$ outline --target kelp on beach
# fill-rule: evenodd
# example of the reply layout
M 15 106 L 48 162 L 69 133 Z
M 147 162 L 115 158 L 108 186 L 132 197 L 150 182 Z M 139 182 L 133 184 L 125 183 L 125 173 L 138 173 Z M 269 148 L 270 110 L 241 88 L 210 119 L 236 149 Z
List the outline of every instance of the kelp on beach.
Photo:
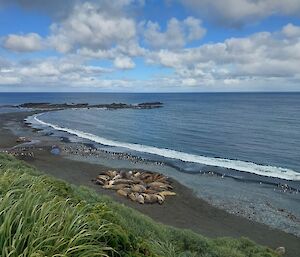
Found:
M 259 246 L 246 238 L 236 239 L 225 238 L 209 239 L 187 230 L 181 230 L 155 223 L 149 218 L 130 208 L 124 206 L 113 201 L 109 198 L 98 194 L 93 191 L 83 187 L 76 187 L 40 173 L 28 165 L 8 155 L 0 154 L 0 256 L 126 256 L 176 256 L 235 257 L 249 256 L 256 257 L 269 257 L 278 256 L 270 249 Z

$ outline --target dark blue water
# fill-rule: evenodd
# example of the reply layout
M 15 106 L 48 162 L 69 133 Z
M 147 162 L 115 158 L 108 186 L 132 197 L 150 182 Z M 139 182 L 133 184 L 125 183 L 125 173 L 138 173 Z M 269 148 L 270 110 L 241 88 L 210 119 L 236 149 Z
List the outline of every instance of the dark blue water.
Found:
M 300 93 L 259 93 L 167 94 L 116 94 L 86 93 L 44 94 L 0 94 L 0 105 L 7 104 L 17 104 L 25 102 L 80 103 L 86 102 L 91 104 L 116 102 L 137 103 L 151 101 L 160 101 L 164 103 L 164 108 L 149 110 L 115 110 L 111 111 L 94 109 L 69 110 L 47 113 L 37 118 L 42 121 L 63 128 L 79 130 L 74 134 L 85 137 L 99 143 L 126 148 L 140 152 L 145 152 L 177 160 L 181 160 L 220 167 L 224 167 L 264 175 L 269 174 L 276 177 L 281 173 L 288 179 L 296 179 L 294 172 L 300 172 Z

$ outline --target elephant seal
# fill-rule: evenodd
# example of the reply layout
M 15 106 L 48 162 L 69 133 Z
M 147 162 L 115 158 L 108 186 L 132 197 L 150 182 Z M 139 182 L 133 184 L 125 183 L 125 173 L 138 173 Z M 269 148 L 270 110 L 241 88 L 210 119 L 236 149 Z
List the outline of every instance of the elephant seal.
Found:
M 173 189 L 172 186 L 166 183 L 158 182 L 153 182 L 149 184 L 148 183 L 149 188 L 157 191 L 168 190 Z
M 149 194 L 153 194 L 157 193 L 157 191 L 150 189 L 146 189 L 144 193 Z
M 109 176 L 111 178 L 115 177 L 117 175 L 117 171 L 108 170 L 105 174 Z
M 122 178 L 123 177 L 119 174 L 118 174 L 111 179 L 113 180 L 117 180 Z
M 172 188 L 169 184 L 161 182 L 155 182 L 157 181 L 150 183 L 149 182 L 149 187 L 170 187 L 171 190 Z
M 163 203 L 165 199 L 165 198 L 160 195 L 156 195 L 158 203 L 160 204 L 164 204 Z
M 142 194 L 144 198 L 144 202 L 146 203 L 150 203 L 151 197 L 150 198 L 149 194 L 143 193 Z
M 111 187 L 111 189 L 115 190 L 124 189 L 122 188 L 127 188 L 130 186 L 127 184 L 120 184 L 114 185 L 114 183 Z
M 152 174 L 150 173 L 143 173 L 138 177 L 144 181 L 147 179 L 151 178 L 152 176 Z
M 120 172 L 121 178 L 126 179 L 131 179 L 132 175 L 132 171 L 126 172 L 128 171 L 121 170 Z
M 105 189 L 111 189 L 112 187 L 112 185 L 111 184 L 107 184 L 102 187 Z
M 126 197 L 128 196 L 128 192 L 124 191 L 126 190 L 120 189 L 116 192 L 121 196 Z
M 174 196 L 177 194 L 175 192 L 169 191 L 163 191 L 159 192 L 159 195 L 166 196 L 164 197 L 169 196 Z
M 105 183 L 101 180 L 97 179 L 92 179 L 92 183 L 93 181 L 96 185 L 100 185 L 103 186 L 104 184 Z
M 136 201 L 136 197 L 135 192 L 134 194 L 133 192 L 128 195 L 128 196 L 132 201 Z
M 110 177 L 106 175 L 99 175 L 98 174 L 97 179 L 104 181 L 106 181 L 110 180 Z
M 115 185 L 122 184 L 126 184 L 130 185 L 133 184 L 132 180 L 126 179 L 120 179 L 122 178 L 114 180 L 113 180 L 112 184 Z
M 152 204 L 158 202 L 158 199 L 155 194 L 148 194 L 144 193 L 142 194 L 144 198 L 144 202 L 150 204 Z
M 142 174 L 140 172 L 136 172 L 134 175 L 135 178 L 136 176 L 136 178 L 140 176 Z
M 162 198 L 163 201 L 165 201 L 165 196 L 160 194 L 159 192 L 157 195 L 157 196 Z
M 144 197 L 140 194 L 138 194 L 137 198 L 136 196 L 136 201 L 141 204 L 144 204 Z
M 134 192 L 136 192 L 140 193 L 145 192 L 146 188 L 142 185 L 138 184 L 133 185 L 131 186 L 131 190 Z

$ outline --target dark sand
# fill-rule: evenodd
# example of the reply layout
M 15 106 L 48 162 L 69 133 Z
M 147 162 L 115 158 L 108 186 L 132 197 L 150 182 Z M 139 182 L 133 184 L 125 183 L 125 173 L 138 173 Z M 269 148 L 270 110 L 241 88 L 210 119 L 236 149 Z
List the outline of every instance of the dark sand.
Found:
M 191 190 L 177 182 L 173 180 L 172 181 L 177 196 L 168 198 L 166 202 L 162 205 L 140 205 L 120 197 L 113 191 L 103 189 L 99 186 L 95 185 L 91 181 L 100 171 L 106 168 L 104 166 L 75 161 L 52 155 L 46 147 L 41 151 L 35 151 L 35 159 L 28 162 L 40 170 L 55 177 L 59 178 L 76 185 L 84 185 L 94 189 L 101 194 L 109 195 L 115 200 L 135 209 L 159 222 L 176 227 L 190 229 L 203 235 L 211 237 L 229 236 L 232 237 L 247 237 L 260 244 L 268 246 L 274 249 L 283 245 L 288 253 L 284 256 L 295 257 L 300 257 L 300 239 L 293 235 L 274 229 L 272 229 L 265 225 L 258 223 L 230 214 L 223 210 L 214 207 L 205 201 L 195 196 Z M 13 114 L 0 114 L 0 148 L 12 146 L 16 144 L 16 138 L 9 129 L 4 128 L 5 124 L 10 121 L 18 122 L 22 127 L 22 121 L 29 113 L 17 113 Z

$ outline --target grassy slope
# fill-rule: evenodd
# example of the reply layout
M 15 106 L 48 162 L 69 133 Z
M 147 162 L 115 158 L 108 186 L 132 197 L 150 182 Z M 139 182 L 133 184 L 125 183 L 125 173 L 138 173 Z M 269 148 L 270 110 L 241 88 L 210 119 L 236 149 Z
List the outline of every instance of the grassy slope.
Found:
M 37 257 L 46 256 L 122 256 L 132 257 L 137 256 L 191 256 L 214 257 L 271 257 L 277 255 L 269 249 L 257 245 L 247 239 L 238 239 L 223 238 L 212 240 L 187 230 L 181 230 L 156 223 L 149 218 L 132 209 L 119 204 L 84 187 L 76 187 L 59 180 L 43 175 L 26 164 L 6 155 L 0 155 L 0 256 L 33 256 Z

